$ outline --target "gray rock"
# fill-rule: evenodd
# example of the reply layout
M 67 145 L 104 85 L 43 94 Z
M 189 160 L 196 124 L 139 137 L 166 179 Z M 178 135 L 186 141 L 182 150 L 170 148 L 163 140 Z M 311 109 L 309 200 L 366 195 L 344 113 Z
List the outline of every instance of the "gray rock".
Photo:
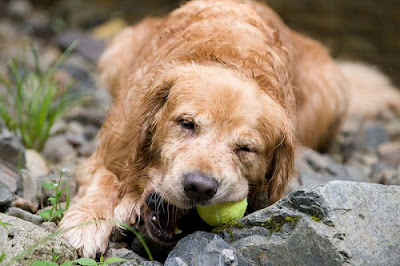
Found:
M 105 47 L 105 42 L 102 40 L 96 40 L 92 38 L 86 34 L 82 32 L 74 31 L 68 31 L 58 36 L 57 41 L 58 45 L 65 50 L 70 44 L 76 40 L 78 40 L 79 44 L 76 50 L 80 53 L 86 58 L 90 60 L 95 63 L 99 58 L 101 54 Z
M 156 261 L 149 261 L 140 256 L 132 251 L 126 248 L 109 248 L 104 255 L 105 259 L 112 257 L 116 257 L 120 258 L 127 259 L 127 261 L 123 263 L 119 264 L 122 266 L 139 265 L 144 265 L 148 266 L 153 265 L 162 265 L 162 264 Z
M 17 183 L 18 177 L 18 175 L 16 171 L 9 167 L 0 160 L 0 181 L 7 185 L 14 194 L 17 191 L 18 187 Z
M 360 134 L 358 133 L 362 130 L 364 118 L 360 116 L 353 115 L 348 117 L 344 120 L 340 130 L 342 134 L 346 136 Z
M 54 182 L 58 182 L 59 177 L 59 173 L 52 174 L 43 176 L 33 177 L 29 172 L 25 170 L 21 170 L 19 174 L 20 174 L 21 181 L 23 185 L 23 192 L 24 198 L 31 201 L 36 204 L 38 204 L 42 201 L 47 199 L 48 197 L 53 196 L 54 192 L 43 187 L 43 183 L 47 183 L 51 181 Z M 75 177 L 68 174 L 64 174 L 61 180 L 63 184 L 62 189 L 65 189 L 65 186 L 68 185 L 70 196 L 71 199 L 76 195 L 77 189 L 77 182 Z M 65 200 L 65 194 L 61 197 L 61 201 Z
M 73 147 L 79 148 L 80 147 L 84 144 L 86 140 L 85 139 L 83 135 L 77 134 L 67 133 L 66 136 L 66 138 L 69 144 Z
M 48 139 L 45 145 L 43 150 L 43 154 L 51 161 L 57 163 L 63 161 L 69 160 L 75 157 L 76 155 L 74 148 L 72 146 L 65 135 L 57 135 Z
M 11 206 L 14 207 L 16 207 L 22 209 L 31 213 L 36 213 L 38 210 L 38 205 L 27 199 L 16 196 L 16 199 L 12 202 Z
M 359 164 L 350 164 L 352 165 L 347 165 L 345 166 L 348 174 L 350 178 L 346 181 L 352 181 L 367 182 L 371 182 L 370 178 L 369 177 L 371 173 L 371 168 L 368 166 L 363 165 Z
M 315 173 L 310 173 L 304 172 L 306 173 L 300 173 L 300 181 L 301 185 L 312 186 L 316 185 L 321 184 L 327 183 L 334 180 L 337 180 L 337 178 L 333 176 L 325 175 L 327 174 Z
M 78 153 L 81 156 L 88 157 L 95 152 L 97 146 L 97 142 L 95 141 L 91 141 L 83 143 L 83 145 L 79 148 Z
M 366 123 L 364 127 L 364 139 L 366 147 L 367 147 L 372 150 L 376 150 L 379 145 L 386 142 L 390 140 L 390 137 L 388 131 L 382 126 L 376 123 L 373 123 L 369 122 L 371 123 Z
M 13 200 L 13 194 L 10 189 L 7 185 L 0 181 L 0 209 L 4 209 L 8 207 L 11 203 Z
M 0 159 L 7 163 L 12 167 L 17 168 L 25 166 L 25 150 L 19 139 L 3 125 L 1 121 L 0 122 Z
M 388 185 L 400 185 L 400 169 L 385 165 L 384 163 L 380 162 L 375 164 L 372 168 L 372 172 L 370 177 L 372 182 Z
M 334 180 L 355 181 L 368 181 L 369 171 L 363 167 L 359 166 L 349 166 L 335 162 L 329 155 L 325 154 L 321 154 L 313 150 L 304 147 L 300 154 L 296 158 L 295 164 L 299 175 L 301 185 L 306 185 L 310 186 L 319 184 L 323 184 Z
M 347 164 L 354 164 L 363 165 L 369 167 L 373 166 L 373 165 L 379 161 L 378 157 L 376 153 L 355 152 L 354 152 L 352 155 L 352 156 L 347 162 Z
M 22 185 L 23 191 L 23 197 L 28 200 L 34 203 L 34 205 L 38 206 L 40 197 L 41 197 L 40 191 L 41 191 L 40 185 L 38 184 L 37 179 L 32 176 L 28 170 L 22 169 L 19 173 L 19 178 Z
M 393 119 L 386 127 L 391 139 L 399 139 L 400 137 L 400 124 L 398 120 L 399 119 Z
M 32 261 L 41 260 L 52 260 L 53 256 L 60 256 L 58 262 L 63 262 L 68 260 L 72 260 L 78 258 L 74 248 L 64 240 L 54 234 L 49 234 L 49 232 L 42 228 L 34 224 L 15 217 L 8 216 L 0 213 L 0 221 L 12 224 L 7 226 L 7 229 L 1 226 L 0 229 L 0 250 L 6 254 L 5 260 L 3 262 L 7 265 L 31 265 Z
M 397 142 L 389 142 L 379 145 L 378 150 L 378 155 L 382 162 L 383 162 L 388 165 L 395 167 L 399 167 L 400 165 L 400 141 L 395 141 Z
M 223 231 L 222 236 L 228 242 L 253 265 L 397 265 L 400 260 L 400 219 L 398 211 L 400 202 L 400 187 L 358 182 L 333 181 L 327 184 L 313 187 L 301 187 L 268 208 L 252 213 L 239 221 L 239 226 Z
M 248 265 L 248 262 L 228 244 L 221 238 L 215 234 L 198 231 L 180 240 L 176 246 L 169 255 L 164 265 L 172 266 L 189 265 Z
M 104 120 L 108 109 L 109 109 L 111 103 L 110 96 L 99 90 L 94 96 L 97 103 L 96 106 L 78 106 L 74 108 L 69 112 L 65 115 L 64 119 L 68 121 L 77 121 L 81 124 L 86 125 L 84 131 L 85 129 L 85 134 L 89 134 L 93 136 L 96 135 Z M 95 126 L 93 127 L 89 127 L 87 126 Z
M 30 1 L 24 0 L 15 0 L 8 3 L 8 12 L 13 15 L 21 18 L 24 17 L 29 16 L 32 11 L 33 11 L 33 7 Z
M 27 149 L 25 152 L 26 168 L 34 178 L 36 178 L 40 176 L 46 175 L 49 173 L 49 169 L 47 163 L 45 159 L 40 153 L 35 150 L 31 149 Z
M 41 227 L 46 230 L 53 233 L 54 232 L 57 230 L 57 226 L 56 223 L 52 222 L 44 222 L 40 224 Z
M 43 218 L 38 215 L 33 214 L 27 211 L 23 210 L 19 208 L 14 207 L 10 207 L 9 209 L 8 207 L 7 214 L 10 216 L 16 217 L 32 223 L 39 225 L 43 222 Z
M 139 266 L 137 265 L 144 266 L 155 266 L 164 265 L 159 262 L 155 261 L 139 261 L 133 260 L 129 260 L 123 263 L 119 265 L 122 266 Z

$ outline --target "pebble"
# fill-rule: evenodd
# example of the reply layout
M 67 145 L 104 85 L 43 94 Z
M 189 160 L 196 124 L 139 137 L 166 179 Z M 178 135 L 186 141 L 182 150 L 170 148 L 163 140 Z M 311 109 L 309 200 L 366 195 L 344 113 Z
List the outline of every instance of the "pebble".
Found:
M 8 207 L 11 203 L 14 197 L 13 194 L 10 189 L 7 185 L 0 181 L 0 209 L 4 209 Z
M 78 148 L 85 144 L 86 141 L 84 135 L 82 134 L 67 133 L 66 136 L 66 138 L 68 142 L 72 147 L 77 148 Z
M 22 169 L 19 173 L 19 177 L 21 181 L 23 190 L 23 198 L 33 202 L 34 204 L 39 205 L 40 191 L 37 185 L 37 181 L 38 177 L 34 178 L 27 169 Z
M 18 137 L 10 131 L 0 122 L 0 159 L 7 163 L 11 166 L 15 168 L 23 167 L 25 164 L 25 160 L 24 156 L 25 150 Z
M 371 182 L 390 185 L 400 185 L 400 169 L 393 168 L 388 166 L 381 162 L 377 162 L 372 168 L 372 172 L 370 176 Z
M 38 215 L 33 214 L 27 211 L 23 210 L 19 208 L 14 207 L 10 207 L 9 209 L 8 207 L 7 213 L 8 215 L 22 219 L 33 223 L 37 225 L 39 225 L 43 222 L 43 218 Z
M 40 226 L 50 232 L 55 232 L 57 229 L 57 225 L 53 222 L 44 222 L 40 224 Z
M 364 165 L 370 167 L 374 165 L 374 164 L 378 162 L 378 156 L 374 153 L 370 153 L 354 152 L 351 158 L 348 162 L 348 164 L 350 164 L 354 163 Z
M 94 28 L 91 33 L 91 36 L 95 38 L 96 39 L 104 39 L 106 40 L 111 38 L 122 31 L 124 28 L 128 26 L 127 22 L 124 19 L 120 18 L 113 18 Z
M 37 177 L 41 176 L 46 175 L 49 173 L 49 169 L 45 160 L 41 154 L 36 151 L 31 149 L 27 149 L 25 153 L 26 165 L 27 170 L 28 170 L 33 177 Z
M 18 175 L 15 171 L 8 167 L 4 164 L 1 163 L 1 159 L 0 162 L 0 181 L 7 185 L 11 191 L 12 193 L 16 193 L 18 186 L 17 188 L 17 183 Z
M 14 207 L 22 209 L 31 213 L 36 213 L 38 210 L 38 205 L 27 199 L 23 198 L 17 196 L 17 197 L 11 204 L 12 207 Z
M 57 135 L 49 138 L 46 143 L 44 147 L 43 152 L 44 156 L 47 158 L 51 161 L 57 163 L 68 160 L 76 156 L 74 148 L 72 147 L 64 134 L 60 134 L 62 135 Z
M 12 0 L 14 1 L 10 1 L 8 5 L 8 12 L 13 15 L 20 17 L 25 17 L 29 16 L 33 9 L 32 4 L 31 5 L 30 1 L 24 0 Z
M 88 141 L 90 142 L 86 142 L 80 147 L 78 152 L 80 156 L 87 157 L 88 157 L 92 154 L 93 154 L 97 146 L 97 145 L 96 141 Z
M 391 121 L 386 127 L 391 139 L 399 139 L 400 137 L 400 121 L 399 123 L 398 119 L 394 119 L 396 120 Z
M 105 40 L 97 40 L 93 38 L 82 32 L 76 31 L 67 31 L 58 36 L 57 41 L 58 45 L 63 49 L 66 49 L 73 41 L 78 40 L 79 44 L 76 50 L 80 53 L 86 58 L 93 62 L 97 62 L 101 54 L 105 47 Z
M 400 165 L 400 141 L 395 141 L 397 142 L 389 142 L 379 145 L 378 150 L 378 155 L 381 161 L 387 164 L 388 165 L 395 167 L 399 167 Z
M 373 150 L 376 150 L 379 145 L 386 142 L 390 141 L 390 137 L 388 132 L 384 127 L 379 125 L 375 123 L 366 123 L 364 127 L 364 129 L 365 145 L 369 148 Z

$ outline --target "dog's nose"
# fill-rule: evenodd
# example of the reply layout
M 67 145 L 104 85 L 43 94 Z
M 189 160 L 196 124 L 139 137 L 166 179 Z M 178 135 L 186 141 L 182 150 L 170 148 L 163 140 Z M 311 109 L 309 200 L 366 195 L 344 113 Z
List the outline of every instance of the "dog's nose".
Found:
M 211 199 L 216 193 L 218 188 L 218 184 L 216 180 L 209 176 L 199 172 L 191 172 L 184 175 L 184 182 L 183 184 L 185 193 L 188 198 L 197 202 L 202 202 Z

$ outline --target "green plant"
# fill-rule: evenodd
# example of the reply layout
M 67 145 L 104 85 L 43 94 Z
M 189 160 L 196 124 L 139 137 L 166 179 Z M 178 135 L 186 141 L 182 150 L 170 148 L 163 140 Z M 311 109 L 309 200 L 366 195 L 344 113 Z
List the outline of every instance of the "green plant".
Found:
M 71 261 L 67 261 L 61 264 L 59 264 L 53 261 L 37 261 L 33 262 L 32 266 L 71 266 L 75 265 L 90 266 L 107 266 L 112 263 L 118 262 L 122 262 L 127 261 L 126 259 L 114 257 L 109 258 L 105 260 L 104 259 L 103 255 L 102 255 L 99 262 L 97 262 L 93 259 L 89 258 L 82 258 Z
M 0 256 L 0 263 L 5 259 L 6 255 L 3 251 Z
M 140 233 L 132 227 L 130 225 L 126 224 L 121 224 L 118 226 L 120 226 L 132 232 L 138 239 L 144 248 L 148 256 L 150 261 L 153 261 L 154 259 L 150 250 L 144 239 Z
M 7 225 L 8 226 L 12 225 L 12 224 L 5 222 L 4 222 L 0 220 L 0 225 L 3 226 L 7 231 L 8 229 Z M 0 263 L 5 260 L 6 255 L 3 251 L 0 255 Z
M 4 222 L 0 220 L 0 225 L 4 227 L 4 228 L 8 230 L 7 226 L 12 225 L 12 224 L 5 222 Z
M 35 149 L 39 151 L 43 149 L 45 143 L 49 136 L 50 130 L 57 119 L 64 114 L 66 110 L 79 101 L 85 93 L 68 93 L 70 84 L 64 89 L 59 86 L 54 78 L 54 73 L 63 63 L 77 45 L 74 41 L 46 72 L 42 71 L 39 64 L 39 57 L 35 49 L 31 47 L 31 51 L 34 59 L 34 69 L 30 71 L 27 66 L 25 60 L 19 61 L 15 59 L 10 60 L 8 64 L 10 72 L 9 79 L 0 74 L 0 83 L 5 89 L 2 90 L 0 85 L 0 117 L 10 130 L 19 134 L 25 147 Z
M 59 173 L 59 177 L 57 182 L 50 181 L 50 182 L 42 184 L 44 188 L 54 191 L 54 196 L 48 198 L 51 208 L 41 211 L 39 215 L 46 221 L 52 221 L 58 223 L 63 217 L 65 211 L 69 208 L 70 200 L 70 195 L 68 185 L 66 181 L 61 178 L 69 171 L 66 169 L 62 169 Z M 61 199 L 65 194 L 66 200 L 65 207 L 63 207 L 61 203 Z

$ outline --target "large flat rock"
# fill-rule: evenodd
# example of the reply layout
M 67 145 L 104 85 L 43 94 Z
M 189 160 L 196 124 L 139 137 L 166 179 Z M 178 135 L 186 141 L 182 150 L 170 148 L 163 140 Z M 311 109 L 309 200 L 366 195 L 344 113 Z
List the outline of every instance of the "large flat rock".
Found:
M 0 220 L 4 223 L 8 223 L 7 228 L 0 226 L 0 253 L 4 253 L 6 256 L 3 262 L 6 265 L 30 265 L 37 260 L 45 260 L 52 261 L 53 256 L 60 256 L 57 262 L 61 263 L 68 260 L 72 260 L 78 258 L 75 249 L 64 240 L 54 235 L 52 236 L 50 232 L 34 224 L 15 217 L 8 216 L 0 212 Z
M 342 181 L 335 181 L 322 185 L 311 187 L 302 186 L 272 206 L 253 213 L 243 218 L 234 226 L 226 228 L 220 228 L 222 239 L 197 233 L 190 235 L 179 242 L 168 258 L 168 265 L 207 265 L 205 257 L 214 258 L 224 258 L 221 249 L 207 253 L 204 249 L 217 240 L 218 245 L 232 251 L 235 259 L 231 262 L 236 265 L 400 265 L 400 187 L 358 182 Z

